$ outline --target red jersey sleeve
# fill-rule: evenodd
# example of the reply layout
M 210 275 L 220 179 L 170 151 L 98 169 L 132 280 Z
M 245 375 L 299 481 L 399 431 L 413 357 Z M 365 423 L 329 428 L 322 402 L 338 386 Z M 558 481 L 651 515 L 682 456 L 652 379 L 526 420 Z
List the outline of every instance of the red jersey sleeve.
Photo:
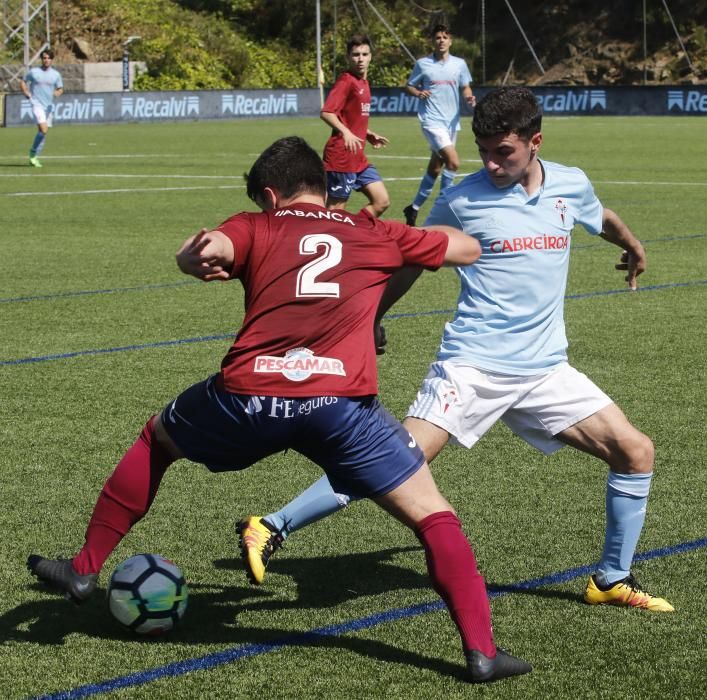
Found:
M 383 228 L 387 236 L 396 242 L 406 265 L 419 265 L 431 270 L 435 270 L 441 267 L 444 261 L 448 245 L 448 237 L 442 232 L 434 230 L 418 229 L 396 221 L 386 221 L 376 220 L 377 225 Z
M 321 111 L 333 113 L 337 115 L 343 111 L 346 106 L 351 88 L 351 84 L 346 78 L 346 74 L 339 77 L 332 87 L 325 101 Z
M 230 239 L 234 248 L 234 263 L 229 275 L 233 278 L 239 277 L 244 265 L 248 258 L 252 246 L 254 230 L 254 223 L 252 219 L 253 215 L 244 211 L 231 217 L 216 228 Z

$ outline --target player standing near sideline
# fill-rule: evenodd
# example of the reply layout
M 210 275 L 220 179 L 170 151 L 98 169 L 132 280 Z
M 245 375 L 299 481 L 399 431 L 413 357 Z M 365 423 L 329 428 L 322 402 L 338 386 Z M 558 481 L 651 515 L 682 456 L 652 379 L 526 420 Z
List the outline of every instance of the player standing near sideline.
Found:
M 405 89 L 411 95 L 419 99 L 418 114 L 423 134 L 429 145 L 432 153 L 425 173 L 413 202 L 402 210 L 407 224 L 414 226 L 420 209 L 432 192 L 437 178 L 442 173 L 440 192 L 450 186 L 460 165 L 460 160 L 456 148 L 457 133 L 460 129 L 460 93 L 469 107 L 474 107 L 475 101 L 470 85 L 473 80 L 465 60 L 450 54 L 452 35 L 448 27 L 441 24 L 435 26 L 432 32 L 433 53 L 420 59 L 416 62 Z
M 482 253 L 473 266 L 457 268 L 462 285 L 455 317 L 446 327 L 437 357 L 403 423 L 431 462 L 450 439 L 470 449 L 500 418 L 518 436 L 547 455 L 567 444 L 602 460 L 609 466 L 606 494 L 606 527 L 604 548 L 598 567 L 585 586 L 584 599 L 588 604 L 610 604 L 666 612 L 674 611 L 668 602 L 643 590 L 629 571 L 644 521 L 654 462 L 654 443 L 635 428 L 611 399 L 584 375 L 568 364 L 563 312 L 572 228 L 577 224 L 624 250 L 618 269 L 627 270 L 626 280 L 632 290 L 646 265 L 644 248 L 617 214 L 601 205 L 583 171 L 540 159 L 542 110 L 528 88 L 501 88 L 486 95 L 476 106 L 472 126 L 484 167 L 440 195 L 425 225 L 454 224 L 479 241 Z M 352 495 L 335 490 L 322 478 L 279 512 L 260 518 L 253 516 L 241 522 L 240 529 L 258 534 L 257 547 L 244 545 L 254 580 L 261 583 L 268 560 L 287 534 L 344 507 Z M 406 292 L 422 270 L 403 268 L 391 278 L 379 316 Z
M 388 144 L 388 139 L 368 129 L 371 95 L 367 75 L 371 59 L 370 39 L 364 35 L 353 35 L 347 43 L 349 69 L 337 79 L 326 99 L 319 116 L 333 131 L 325 146 L 323 159 L 327 175 L 327 207 L 335 209 L 344 209 L 353 190 L 360 191 L 368 198 L 369 204 L 366 208 L 376 217 L 380 217 L 390 204 L 388 193 L 378 171 L 366 158 L 364 148 L 367 140 L 376 150 Z
M 44 146 L 48 129 L 52 125 L 53 99 L 60 96 L 63 92 L 63 81 L 60 73 L 51 66 L 55 54 L 49 49 L 44 49 L 40 56 L 42 63 L 41 67 L 32 67 L 20 82 L 21 91 L 30 102 L 38 130 L 29 153 L 29 161 L 32 166 L 39 168 L 43 167 L 38 158 Z
M 87 529 L 84 547 L 73 559 L 50 560 L 31 554 L 27 563 L 30 571 L 78 603 L 91 595 L 104 562 L 132 526 L 147 513 L 168 465 L 184 456 L 217 472 L 243 469 L 265 457 L 292 448 L 320 465 L 337 489 L 371 499 L 415 532 L 424 547 L 432 584 L 446 604 L 462 638 L 469 682 L 488 682 L 531 671 L 529 664 L 495 647 L 485 583 L 477 569 L 473 552 L 450 505 L 437 489 L 421 451 L 400 424 L 378 403 L 375 354 L 372 335 L 373 317 L 392 269 L 411 264 L 436 269 L 443 264 L 471 264 L 479 255 L 479 245 L 457 229 L 443 226 L 427 231 L 376 219 L 367 212 L 356 215 L 325 209 L 326 177 L 321 159 L 300 137 L 279 139 L 258 158 L 247 177 L 247 194 L 264 212 L 236 214 L 213 231 L 190 237 L 176 254 L 183 272 L 207 281 L 239 278 L 245 289 L 246 311 L 242 326 L 217 375 L 192 386 L 167 405 L 158 417 L 151 417 L 103 487 Z

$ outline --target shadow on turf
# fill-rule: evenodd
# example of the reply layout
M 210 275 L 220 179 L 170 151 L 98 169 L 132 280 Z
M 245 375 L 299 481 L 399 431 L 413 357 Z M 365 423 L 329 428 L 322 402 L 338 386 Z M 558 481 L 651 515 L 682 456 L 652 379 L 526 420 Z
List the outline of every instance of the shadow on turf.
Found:
M 23 642 L 46 645 L 63 645 L 69 635 L 77 634 L 100 639 L 118 640 L 134 644 L 151 644 L 155 643 L 253 645 L 281 644 L 287 646 L 345 649 L 377 661 L 403 664 L 459 679 L 463 678 L 464 666 L 457 664 L 401 649 L 379 641 L 351 636 L 330 635 L 264 626 L 255 627 L 239 625 L 239 613 L 264 611 L 263 621 L 272 621 L 275 611 L 293 609 L 320 609 L 333 607 L 352 599 L 404 589 L 430 589 L 427 577 L 390 563 L 394 555 L 419 550 L 419 547 L 401 547 L 374 553 L 309 559 L 283 559 L 272 565 L 270 586 L 256 587 L 247 584 L 241 561 L 237 558 L 215 561 L 216 568 L 229 573 L 224 579 L 236 574 L 243 584 L 216 587 L 191 584 L 188 611 L 182 624 L 169 635 L 159 638 L 141 637 L 119 627 L 108 613 L 103 590 L 99 589 L 93 597 L 80 607 L 60 598 L 39 582 L 28 583 L 30 590 L 47 594 L 47 598 L 22 604 L 0 617 L 0 643 Z M 291 576 L 297 581 L 297 596 L 293 599 L 278 598 L 277 575 Z
M 286 611 L 292 609 L 322 609 L 331 608 L 356 598 L 409 589 L 430 589 L 427 577 L 391 561 L 396 555 L 417 551 L 419 547 L 411 546 L 370 553 L 305 559 L 284 558 L 271 562 L 264 587 L 249 586 L 240 558 L 214 561 L 215 568 L 223 572 L 223 586 L 190 585 L 189 609 L 183 623 L 172 637 L 182 643 L 236 642 L 263 641 L 251 637 L 252 629 L 245 638 L 237 617 L 242 613 Z M 50 588 L 28 576 L 28 588 L 48 596 L 45 600 L 27 602 L 0 616 L 0 642 L 11 640 L 50 644 L 62 644 L 66 635 L 73 633 L 115 639 L 122 638 L 142 642 L 151 640 L 123 631 L 112 619 L 107 610 L 103 589 L 79 607 L 54 595 Z M 287 576 L 295 581 L 297 594 L 283 596 L 278 585 L 278 576 Z
M 242 589 L 227 587 L 216 593 L 203 592 L 197 587 L 190 597 L 190 610 L 181 627 L 163 637 L 143 637 L 121 629 L 111 620 L 100 595 L 79 607 L 60 599 L 45 600 L 21 605 L 0 618 L 0 643 L 21 641 L 49 645 L 64 645 L 66 636 L 76 634 L 134 644 L 163 644 L 172 642 L 179 645 L 186 643 L 244 645 L 274 645 L 273 649 L 284 647 L 302 647 L 344 649 L 379 662 L 395 663 L 432 671 L 438 674 L 464 680 L 465 669 L 461 657 L 458 664 L 430 657 L 371 639 L 352 636 L 327 635 L 308 632 L 300 633 L 273 627 L 240 627 L 235 624 L 225 622 L 224 606 L 242 596 Z M 264 648 L 259 653 L 267 653 L 270 649 Z
M 238 645 L 282 643 L 287 646 L 303 646 L 341 648 L 381 661 L 408 664 L 460 679 L 463 672 L 462 666 L 397 648 L 374 640 L 345 636 L 304 633 L 267 626 L 280 611 L 334 608 L 352 600 L 403 590 L 420 590 L 428 593 L 426 600 L 435 601 L 427 576 L 395 563 L 396 556 L 412 553 L 422 556 L 421 547 L 409 546 L 367 553 L 315 558 L 282 558 L 271 561 L 264 587 L 248 586 L 240 559 L 222 559 L 214 562 L 215 568 L 224 572 L 224 584 L 220 586 L 190 585 L 189 609 L 182 624 L 168 636 L 160 638 L 141 637 L 119 627 L 108 614 L 103 591 L 99 590 L 94 597 L 80 607 L 52 595 L 42 583 L 28 583 L 32 590 L 48 594 L 46 599 L 24 603 L 0 617 L 0 642 L 25 642 L 48 645 L 62 645 L 70 634 L 142 644 L 164 643 L 209 645 L 214 644 Z M 537 589 L 515 589 L 507 592 L 578 601 L 576 596 L 560 591 Z M 289 577 L 296 583 L 296 595 L 285 597 L 278 585 L 279 576 Z M 263 626 L 253 627 L 253 614 L 263 612 Z M 239 615 L 247 612 L 249 627 L 239 623 Z M 509 587 L 489 585 L 489 590 L 505 590 Z M 312 628 L 321 625 L 321 616 L 317 616 Z M 227 582 L 235 578 L 234 586 Z

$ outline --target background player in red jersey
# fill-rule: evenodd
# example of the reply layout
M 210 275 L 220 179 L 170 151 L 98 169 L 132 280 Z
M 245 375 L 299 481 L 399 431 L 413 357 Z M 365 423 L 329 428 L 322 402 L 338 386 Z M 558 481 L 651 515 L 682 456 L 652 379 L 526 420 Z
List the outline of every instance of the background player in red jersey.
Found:
M 484 579 L 477 570 L 474 554 L 449 503 L 438 491 L 422 452 L 404 428 L 376 401 L 377 381 L 372 332 L 374 315 L 391 272 L 407 264 L 435 269 L 444 264 L 472 264 L 481 252 L 475 240 L 448 226 L 426 231 L 395 222 L 382 222 L 366 212 L 356 215 L 324 208 L 325 174 L 320 157 L 299 137 L 279 139 L 258 158 L 247 178 L 247 193 L 264 212 L 236 214 L 214 230 L 190 237 L 176 254 L 181 270 L 206 281 L 239 278 L 245 288 L 246 312 L 242 326 L 218 373 L 186 390 L 148 422 L 102 488 L 87 529 L 84 546 L 73 559 L 47 559 L 33 554 L 27 559 L 30 571 L 78 603 L 94 592 L 98 575 L 108 556 L 136 522 L 146 515 L 168 466 L 182 457 L 204 464 L 213 472 L 244 469 L 264 457 L 293 448 L 321 466 L 333 485 L 372 500 L 413 530 L 423 544 L 433 585 L 445 602 L 461 634 L 469 682 L 486 682 L 531 671 L 529 664 L 495 647 Z
M 388 139 L 368 129 L 371 95 L 367 75 L 371 59 L 370 39 L 364 35 L 354 35 L 347 43 L 349 69 L 336 80 L 322 108 L 320 118 L 333 129 L 324 149 L 324 163 L 327 174 L 327 207 L 344 209 L 353 189 L 364 193 L 370 202 L 366 208 L 378 218 L 389 206 L 390 200 L 382 179 L 376 168 L 368 162 L 364 152 L 365 142 L 369 142 L 376 149 L 386 145 Z

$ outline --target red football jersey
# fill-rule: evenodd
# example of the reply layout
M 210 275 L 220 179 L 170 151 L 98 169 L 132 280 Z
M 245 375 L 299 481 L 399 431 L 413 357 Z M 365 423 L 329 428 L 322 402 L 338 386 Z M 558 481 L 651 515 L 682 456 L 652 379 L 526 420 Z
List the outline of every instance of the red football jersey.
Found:
M 371 96 L 369 83 L 366 79 L 357 77 L 347 71 L 338 78 L 327 97 L 321 111 L 333 113 L 357 136 L 365 142 L 368 126 Z M 362 147 L 354 152 L 347 151 L 342 136 L 338 130 L 332 130 L 332 134 L 325 145 L 323 159 L 327 171 L 344 172 L 362 172 L 369 164 Z
M 373 331 L 375 313 L 390 273 L 404 265 L 420 265 L 433 270 L 443 264 L 448 238 L 439 231 L 421 231 L 397 222 L 374 219 L 365 209 L 359 215 L 310 204 L 297 204 L 263 213 L 240 213 L 217 227 L 234 242 L 235 260 L 231 275 L 240 279 L 245 289 L 245 316 L 235 341 L 222 362 L 221 375 L 224 386 L 229 392 L 254 395 L 293 397 L 325 395 L 340 396 L 361 396 L 377 394 L 377 375 Z

